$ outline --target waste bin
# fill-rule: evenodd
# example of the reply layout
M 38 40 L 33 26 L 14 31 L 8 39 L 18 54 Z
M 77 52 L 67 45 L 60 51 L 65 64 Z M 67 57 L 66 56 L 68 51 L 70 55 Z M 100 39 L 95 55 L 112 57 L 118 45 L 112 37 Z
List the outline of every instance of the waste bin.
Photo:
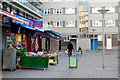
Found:
M 3 49 L 3 69 L 5 70 L 6 69 L 10 69 L 12 71 L 16 69 L 16 49 L 10 49 L 7 48 Z

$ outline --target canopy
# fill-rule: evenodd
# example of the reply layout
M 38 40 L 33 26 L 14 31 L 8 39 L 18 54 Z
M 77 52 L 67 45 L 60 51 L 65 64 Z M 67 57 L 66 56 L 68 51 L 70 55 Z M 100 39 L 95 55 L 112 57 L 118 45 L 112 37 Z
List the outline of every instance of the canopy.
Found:
M 54 35 L 61 37 L 59 38 L 65 39 L 65 37 L 66 36 L 62 35 L 61 34 L 51 30 L 50 32 L 53 34 L 56 34 Z

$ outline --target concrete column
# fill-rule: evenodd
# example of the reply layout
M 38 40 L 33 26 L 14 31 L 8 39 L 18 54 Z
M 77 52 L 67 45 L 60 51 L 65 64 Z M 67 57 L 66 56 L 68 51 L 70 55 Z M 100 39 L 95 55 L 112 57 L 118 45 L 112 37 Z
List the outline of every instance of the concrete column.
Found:
M 1 36 L 0 41 L 0 71 L 2 68 L 2 25 L 0 25 L 0 38 Z

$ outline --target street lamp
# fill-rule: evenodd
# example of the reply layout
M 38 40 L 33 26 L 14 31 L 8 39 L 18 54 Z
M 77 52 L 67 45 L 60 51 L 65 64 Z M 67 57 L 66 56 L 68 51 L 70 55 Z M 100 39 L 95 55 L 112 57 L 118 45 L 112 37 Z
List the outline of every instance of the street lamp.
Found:
M 94 28 L 92 28 L 93 34 L 93 51 L 94 49 L 94 33 L 96 29 Z
M 102 58 L 102 67 L 104 70 L 104 56 L 105 46 L 105 42 L 104 29 L 104 25 L 105 27 L 104 22 L 104 18 L 105 14 L 110 10 L 107 9 L 101 9 L 103 10 L 98 10 L 102 15 L 102 28 L 103 40 L 103 45 Z

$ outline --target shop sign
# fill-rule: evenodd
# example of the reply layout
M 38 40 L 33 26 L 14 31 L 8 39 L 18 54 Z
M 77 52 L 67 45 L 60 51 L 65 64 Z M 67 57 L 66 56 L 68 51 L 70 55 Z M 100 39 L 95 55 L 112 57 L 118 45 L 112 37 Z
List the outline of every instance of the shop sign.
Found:
M 4 15 L 15 20 L 19 20 L 17 21 L 21 22 L 24 21 L 16 17 L 9 13 L 5 12 L 1 10 L 0 9 L 0 14 Z
M 6 17 L 3 17 L 2 19 L 2 23 L 9 26 L 10 24 L 10 18 Z
M 21 41 L 21 34 L 16 34 L 16 41 Z
M 44 23 L 43 28 L 45 31 L 53 30 L 52 25 L 45 25 Z
M 43 28 L 43 21 L 35 20 L 33 20 L 33 27 L 36 27 Z
M 106 38 L 111 38 L 113 36 L 110 34 L 105 35 L 108 37 Z
M 32 27 L 33 26 L 33 22 L 32 21 L 20 16 L 16 14 L 13 14 L 14 16 L 22 20 L 21 24 L 25 25 L 26 26 Z M 18 23 L 20 22 L 16 21 L 12 20 L 14 21 L 13 22 Z

